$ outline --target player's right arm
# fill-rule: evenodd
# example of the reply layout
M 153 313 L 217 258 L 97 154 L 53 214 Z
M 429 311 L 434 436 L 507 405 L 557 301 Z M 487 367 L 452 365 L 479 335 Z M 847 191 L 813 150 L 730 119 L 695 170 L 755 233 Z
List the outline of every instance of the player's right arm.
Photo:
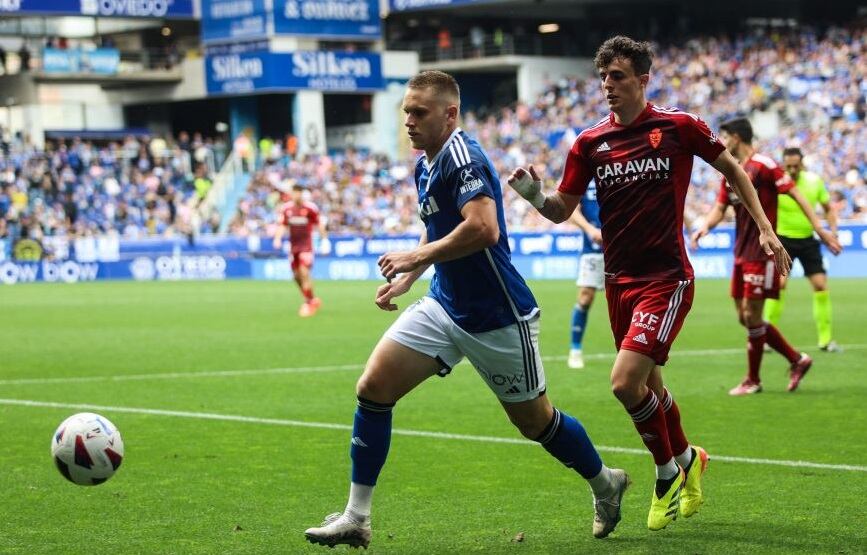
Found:
M 765 253 L 774 257 L 777 267 L 781 275 L 787 275 L 791 265 L 791 259 L 776 234 L 772 225 L 762 209 L 757 193 L 749 177 L 741 166 L 726 149 L 710 164 L 724 176 L 747 210 L 759 229 L 759 240 L 762 248 Z
M 376 292 L 375 303 L 381 309 L 387 311 L 393 311 L 398 309 L 397 305 L 391 302 L 392 299 L 404 294 L 409 290 L 414 282 L 431 266 L 427 264 L 405 273 L 400 274 L 393 280 L 378 287 Z M 419 247 L 427 243 L 426 230 L 423 231 L 419 241 Z
M 507 182 L 516 192 L 535 207 L 542 216 L 555 223 L 561 223 L 567 220 L 579 204 L 581 195 L 573 195 L 564 193 L 558 190 L 551 195 L 545 195 L 542 191 L 542 181 L 531 164 L 528 170 L 520 167 L 513 171 Z
M 574 212 L 587 188 L 592 176 L 590 167 L 581 150 L 582 136 L 579 136 L 568 153 L 566 160 L 563 177 L 557 190 L 552 195 L 545 195 L 542 191 L 542 181 L 531 164 L 528 170 L 520 167 L 513 171 L 507 182 L 516 192 L 531 203 L 539 212 L 542 216 L 555 223 L 561 223 L 567 220 Z

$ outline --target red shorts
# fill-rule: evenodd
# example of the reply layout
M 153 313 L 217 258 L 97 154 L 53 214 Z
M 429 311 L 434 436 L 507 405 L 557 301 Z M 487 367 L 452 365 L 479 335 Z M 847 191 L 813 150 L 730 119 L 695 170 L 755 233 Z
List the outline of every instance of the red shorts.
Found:
M 731 296 L 736 299 L 746 298 L 751 299 L 779 299 L 780 277 L 773 260 L 766 261 L 736 261 L 733 270 L 731 285 Z
M 643 354 L 651 358 L 659 365 L 665 364 L 673 342 L 680 330 L 691 307 L 694 295 L 694 282 L 690 280 L 683 281 L 654 281 L 619 284 L 606 283 L 606 294 L 611 325 L 616 347 Z
M 292 251 L 290 258 L 290 265 L 293 272 L 302 266 L 309 269 L 313 266 L 314 259 L 314 255 L 313 251 Z

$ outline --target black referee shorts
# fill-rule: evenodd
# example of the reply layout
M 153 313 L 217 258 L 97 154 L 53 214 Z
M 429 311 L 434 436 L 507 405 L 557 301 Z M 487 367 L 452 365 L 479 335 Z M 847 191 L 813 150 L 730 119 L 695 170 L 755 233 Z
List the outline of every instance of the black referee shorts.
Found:
M 780 240 L 793 261 L 799 259 L 806 276 L 810 276 L 819 273 L 827 273 L 824 267 L 821 252 L 820 242 L 816 239 L 812 237 L 806 238 L 789 238 L 780 236 Z

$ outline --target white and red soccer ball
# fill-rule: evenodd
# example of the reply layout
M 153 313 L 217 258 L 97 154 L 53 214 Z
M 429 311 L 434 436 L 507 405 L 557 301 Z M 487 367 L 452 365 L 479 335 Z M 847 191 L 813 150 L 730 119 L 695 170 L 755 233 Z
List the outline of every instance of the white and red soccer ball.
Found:
M 121 464 L 124 454 L 124 445 L 119 431 L 107 418 L 94 413 L 80 413 L 69 417 L 60 424 L 52 438 L 51 447 L 52 458 L 61 474 L 70 481 L 79 485 L 98 485 L 109 479 L 116 471 Z

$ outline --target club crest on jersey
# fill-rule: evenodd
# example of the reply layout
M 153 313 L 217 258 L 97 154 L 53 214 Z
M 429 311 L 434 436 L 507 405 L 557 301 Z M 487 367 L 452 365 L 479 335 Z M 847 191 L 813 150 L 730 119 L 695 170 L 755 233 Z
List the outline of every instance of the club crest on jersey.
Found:
M 658 128 L 653 128 L 648 135 L 650 144 L 655 150 L 660 144 L 662 139 L 662 131 Z

